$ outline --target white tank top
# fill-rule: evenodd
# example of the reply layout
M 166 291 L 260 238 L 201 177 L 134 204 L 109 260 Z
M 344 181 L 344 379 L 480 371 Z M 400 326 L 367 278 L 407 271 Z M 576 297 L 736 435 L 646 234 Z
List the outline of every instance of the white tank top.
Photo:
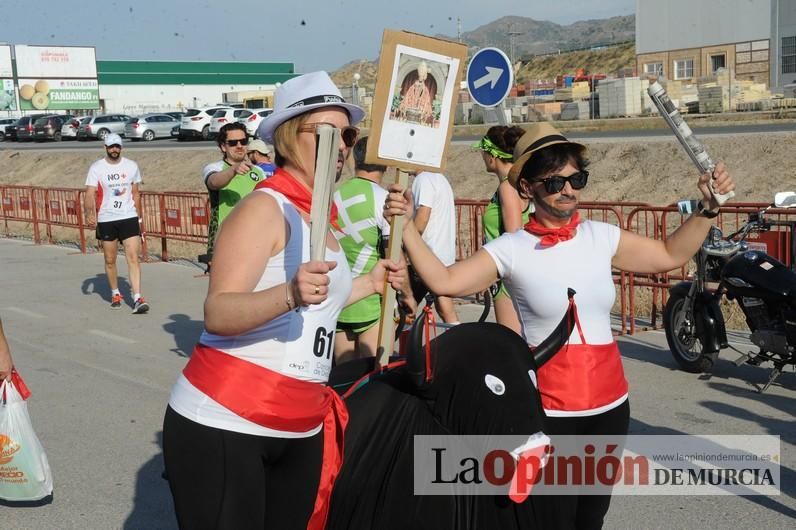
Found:
M 328 297 L 323 303 L 300 308 L 286 313 L 244 334 L 233 336 L 220 336 L 204 331 L 199 341 L 208 346 L 290 377 L 320 384 L 326 384 L 332 364 L 334 337 L 337 319 L 351 292 L 352 278 L 343 250 L 333 251 L 327 248 L 326 260 L 337 262 L 337 267 L 329 273 L 330 283 Z M 207 426 L 249 434 L 287 438 L 310 437 L 320 431 L 321 425 L 307 432 L 300 433 L 270 429 L 244 419 L 201 392 L 181 374 L 173 388 L 169 404 L 174 410 L 190 420 Z M 282 194 L 270 189 L 257 190 L 275 197 L 291 233 L 284 249 L 270 258 L 253 292 L 260 291 L 291 280 L 302 263 L 309 261 L 309 227 L 299 212 Z

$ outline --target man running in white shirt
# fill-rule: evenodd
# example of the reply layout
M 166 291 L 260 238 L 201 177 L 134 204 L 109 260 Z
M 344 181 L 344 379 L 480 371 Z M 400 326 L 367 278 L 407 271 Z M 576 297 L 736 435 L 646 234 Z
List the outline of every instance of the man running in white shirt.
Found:
M 149 310 L 149 306 L 141 294 L 141 272 L 138 258 L 141 246 L 140 239 L 141 208 L 139 184 L 143 181 L 138 166 L 134 161 L 121 157 L 122 147 L 122 138 L 117 134 L 108 134 L 104 140 L 106 156 L 91 165 L 86 179 L 85 216 L 88 225 L 96 223 L 96 237 L 102 244 L 105 262 L 105 270 L 111 290 L 111 309 L 121 309 L 122 296 L 118 288 L 118 276 L 116 264 L 119 241 L 123 245 L 128 268 L 129 279 L 132 287 L 134 304 L 133 313 L 142 314 Z M 97 214 L 95 196 L 99 189 L 100 206 Z

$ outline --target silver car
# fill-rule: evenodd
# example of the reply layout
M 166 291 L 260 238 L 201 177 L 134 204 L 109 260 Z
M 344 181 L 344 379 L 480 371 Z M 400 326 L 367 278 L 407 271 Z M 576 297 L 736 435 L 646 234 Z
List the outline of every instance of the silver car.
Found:
M 125 133 L 125 122 L 130 119 L 130 115 L 118 114 L 106 114 L 93 117 L 84 124 L 82 123 L 78 130 L 77 139 L 82 140 L 92 138 L 103 140 L 108 133 L 115 133 L 123 136 Z
M 77 138 L 78 131 L 81 125 L 85 125 L 91 118 L 91 116 L 86 116 L 84 117 L 75 117 L 65 122 L 61 128 L 61 136 L 62 140 L 73 140 Z
M 151 113 L 131 118 L 125 123 L 124 136 L 135 141 L 140 140 L 151 141 L 157 138 L 170 137 L 172 129 L 176 126 L 180 124 L 179 120 L 169 115 L 160 113 Z

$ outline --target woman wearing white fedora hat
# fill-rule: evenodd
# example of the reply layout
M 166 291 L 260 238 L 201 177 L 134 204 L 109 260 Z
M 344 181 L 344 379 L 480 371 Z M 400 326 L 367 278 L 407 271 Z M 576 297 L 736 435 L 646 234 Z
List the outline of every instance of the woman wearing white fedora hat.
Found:
M 611 267 L 638 273 L 664 272 L 680 267 L 696 253 L 708 233 L 718 206 L 708 188 L 710 180 L 718 193 L 725 194 L 736 186 L 721 162 L 713 173 L 701 175 L 697 185 L 703 197 L 703 208 L 663 241 L 649 239 L 610 224 L 580 219 L 577 211 L 580 195 L 589 178 L 584 146 L 568 140 L 547 122 L 530 126 L 514 147 L 514 163 L 507 177 L 523 198 L 532 198 L 536 209 L 524 229 L 498 236 L 469 258 L 446 268 L 424 244 L 412 222 L 406 222 L 403 242 L 411 261 L 424 282 L 436 293 L 448 296 L 461 296 L 481 292 L 500 277 L 507 285 L 519 313 L 523 337 L 532 349 L 553 331 L 568 303 L 567 288 L 576 290 L 578 317 L 568 345 L 537 371 L 537 383 L 547 418 L 544 432 L 555 435 L 626 435 L 629 421 L 628 389 L 618 349 L 611 330 L 610 313 L 616 296 Z M 533 504 L 536 510 L 550 510 L 554 528 L 600 528 L 611 501 L 609 495 L 539 497 Z M 410 214 L 412 201 L 394 185 L 385 206 L 385 217 Z
M 259 137 L 274 144 L 277 171 L 240 202 L 225 221 L 216 244 L 205 309 L 205 331 L 172 392 L 164 423 L 164 457 L 178 521 L 182 528 L 324 528 L 330 493 L 341 463 L 343 433 L 347 419 L 345 405 L 326 384 L 332 362 L 335 324 L 342 307 L 380 291 L 387 279 L 398 290 L 407 276 L 402 266 L 382 260 L 370 274 L 353 280 L 344 254 L 331 231 L 327 236 L 326 261 L 308 262 L 310 212 L 314 179 L 316 124 L 325 123 L 341 129 L 338 174 L 359 131 L 351 125 L 363 119 L 363 109 L 345 102 L 325 71 L 292 78 L 277 89 L 275 111 L 260 124 Z M 333 209 L 331 223 L 336 224 L 336 213 Z

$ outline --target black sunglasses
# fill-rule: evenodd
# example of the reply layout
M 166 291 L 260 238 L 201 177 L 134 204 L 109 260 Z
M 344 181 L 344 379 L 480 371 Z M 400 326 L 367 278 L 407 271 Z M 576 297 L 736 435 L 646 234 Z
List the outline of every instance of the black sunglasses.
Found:
M 225 140 L 225 144 L 230 147 L 234 147 L 238 145 L 244 146 L 248 145 L 249 141 L 249 137 L 245 137 L 241 139 Z
M 122 149 L 122 146 L 118 144 L 113 144 L 109 146 L 106 146 L 106 150 L 115 149 Z
M 546 192 L 552 194 L 561 192 L 568 181 L 572 189 L 577 190 L 584 188 L 587 184 L 588 180 L 589 172 L 585 170 L 581 171 L 565 177 L 566 176 L 557 175 L 533 181 L 538 182 L 543 184 Z
M 346 126 L 340 129 L 341 138 L 346 146 L 347 147 L 353 147 L 357 140 L 359 133 L 359 128 L 352 126 Z M 322 124 L 329 125 L 333 127 L 337 127 L 333 124 L 324 122 L 310 122 L 312 123 L 307 123 L 298 129 L 301 132 L 309 132 L 316 133 L 316 125 Z

